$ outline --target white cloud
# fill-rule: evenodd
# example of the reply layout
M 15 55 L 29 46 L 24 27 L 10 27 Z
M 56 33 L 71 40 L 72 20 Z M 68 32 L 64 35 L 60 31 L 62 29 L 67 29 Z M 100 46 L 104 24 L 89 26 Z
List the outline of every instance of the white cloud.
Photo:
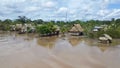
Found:
M 103 16 L 107 15 L 110 11 L 108 10 L 99 10 L 97 13 L 98 15 Z
M 119 3 L 120 5 L 120 0 L 109 0 L 111 4 L 112 3 Z
M 56 6 L 56 3 L 51 1 L 50 1 L 43 3 L 43 6 L 47 8 L 51 8 Z
M 31 7 L 26 7 L 24 10 L 24 11 L 31 12 L 39 10 L 41 8 L 34 6 L 29 6 Z
M 64 20 L 66 19 L 64 19 L 66 15 L 65 16 L 66 12 L 68 14 L 68 18 L 69 20 L 82 19 L 90 20 L 91 19 L 104 19 L 109 18 L 109 19 L 113 17 L 118 18 L 120 15 L 120 10 L 115 8 L 111 9 L 109 9 L 107 8 L 109 4 L 114 3 L 114 4 L 117 3 L 117 4 L 120 3 L 120 0 L 68 0 L 70 1 L 64 0 L 0 0 L 0 17 L 1 19 L 12 18 L 10 19 L 15 18 L 19 15 L 26 15 L 27 17 L 35 19 L 40 18 L 47 20 L 50 19 Z
M 64 7 L 60 7 L 57 12 L 58 13 L 66 13 L 68 10 L 68 8 Z
M 116 17 L 116 18 L 120 18 L 120 9 L 114 9 L 113 11 L 104 17 L 104 19 L 108 19 Z

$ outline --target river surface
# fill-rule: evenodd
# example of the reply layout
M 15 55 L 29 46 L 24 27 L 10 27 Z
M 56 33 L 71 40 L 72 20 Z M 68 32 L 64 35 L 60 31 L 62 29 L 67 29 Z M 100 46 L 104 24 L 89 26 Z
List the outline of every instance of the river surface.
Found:
M 81 37 L 74 37 L 70 36 L 64 37 L 56 37 L 58 36 L 51 37 L 47 37 L 41 38 L 36 35 L 32 34 L 27 34 L 19 35 L 13 32 L 12 33 L 8 32 L 0 32 L 0 68 L 120 68 L 120 40 L 118 39 L 113 40 L 113 43 L 111 44 L 104 44 L 98 43 L 98 40 Z

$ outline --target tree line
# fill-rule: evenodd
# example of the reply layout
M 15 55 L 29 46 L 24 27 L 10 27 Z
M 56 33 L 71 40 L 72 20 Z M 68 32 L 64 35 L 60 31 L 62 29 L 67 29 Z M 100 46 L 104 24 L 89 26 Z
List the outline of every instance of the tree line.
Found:
M 107 25 L 110 27 L 107 31 L 104 31 L 98 32 L 98 36 L 102 34 L 102 33 L 106 33 L 111 35 L 111 36 L 116 38 L 120 38 L 120 19 L 116 19 L 112 18 L 111 20 L 90 20 L 86 21 L 78 20 L 70 21 L 64 22 L 66 21 L 56 21 L 52 20 L 50 21 L 45 21 L 41 19 L 32 20 L 28 18 L 25 16 L 18 16 L 18 18 L 14 20 L 9 19 L 1 20 L 0 21 L 0 30 L 9 30 L 9 26 L 11 25 L 18 24 L 18 23 L 23 24 L 30 23 L 36 26 L 39 24 L 46 24 L 51 23 L 55 25 L 59 25 L 57 26 L 61 27 L 61 32 L 66 32 L 71 28 L 73 24 L 77 24 L 76 23 L 81 25 L 83 27 L 85 35 L 87 35 L 93 37 L 95 36 L 91 34 L 91 32 L 94 27 L 94 26 Z

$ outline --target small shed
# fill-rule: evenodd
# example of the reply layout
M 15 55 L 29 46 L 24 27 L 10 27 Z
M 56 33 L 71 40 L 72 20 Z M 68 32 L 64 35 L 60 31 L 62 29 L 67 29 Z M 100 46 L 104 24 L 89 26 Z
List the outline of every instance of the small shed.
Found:
M 94 32 L 100 31 L 103 27 L 101 26 L 95 26 L 93 29 Z
M 15 30 L 18 31 L 22 29 L 22 24 L 16 24 L 15 26 Z
M 80 24 L 74 24 L 73 27 L 68 31 L 71 33 L 73 34 L 71 35 L 80 35 L 78 36 L 83 35 L 83 31 L 84 31 Z
M 99 37 L 100 42 L 105 43 L 112 43 L 112 37 L 107 34 L 103 34 L 103 36 Z

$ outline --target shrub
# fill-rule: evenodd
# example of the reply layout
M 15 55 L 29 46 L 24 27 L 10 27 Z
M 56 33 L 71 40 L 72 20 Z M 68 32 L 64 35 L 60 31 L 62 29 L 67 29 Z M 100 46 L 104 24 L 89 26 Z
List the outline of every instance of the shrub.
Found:
M 56 27 L 51 23 L 46 23 L 48 24 L 44 24 L 40 26 L 37 26 L 36 28 L 37 32 L 41 34 L 46 34 L 54 32 L 56 29 Z

